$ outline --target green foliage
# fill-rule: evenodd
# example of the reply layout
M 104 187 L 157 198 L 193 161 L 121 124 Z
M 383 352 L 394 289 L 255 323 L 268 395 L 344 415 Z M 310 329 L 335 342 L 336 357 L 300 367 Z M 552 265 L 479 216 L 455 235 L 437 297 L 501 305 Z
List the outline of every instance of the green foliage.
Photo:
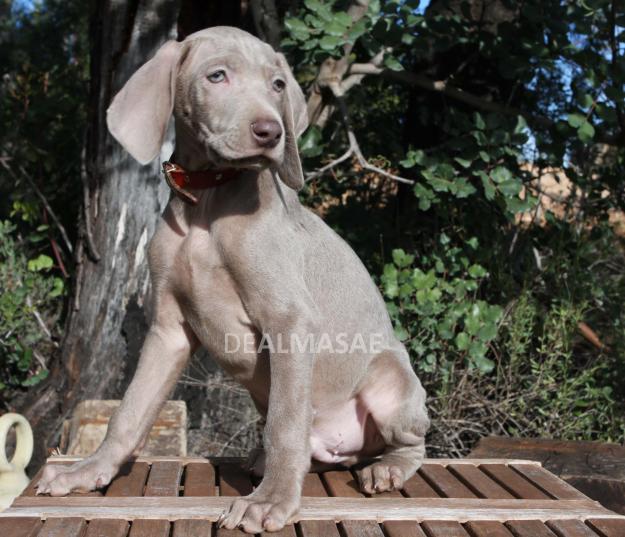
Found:
M 501 308 L 476 298 L 481 281 L 489 275 L 481 265 L 470 263 L 467 252 L 475 249 L 478 243 L 475 239 L 468 241 L 464 248 L 450 246 L 448 237 L 443 234 L 439 240 L 442 254 L 434 253 L 420 257 L 418 266 L 414 267 L 415 257 L 398 248 L 392 252 L 393 262 L 385 265 L 381 283 L 397 336 L 406 345 L 420 370 L 449 378 L 450 372 L 456 365 L 466 363 L 469 369 L 475 368 L 482 373 L 490 373 L 494 367 L 494 362 L 487 357 L 488 347 L 497 334 L 499 321 L 502 313 Z
M 349 63 L 366 64 L 383 51 L 382 76 L 368 75 L 343 96 L 359 146 L 372 163 L 415 182 L 408 187 L 365 173 L 349 159 L 312 184 L 305 197 L 353 245 L 379 279 L 398 336 L 405 342 L 430 395 L 435 425 L 431 443 L 435 452 L 463 454 L 479 434 L 516 434 L 623 440 L 625 406 L 625 325 L 621 311 L 624 279 L 606 268 L 623 264 L 622 244 L 605 223 L 625 206 L 625 161 L 622 102 L 625 95 L 625 73 L 622 45 L 625 23 L 622 6 L 600 0 L 579 2 L 530 0 L 521 4 L 503 1 L 491 10 L 476 2 L 435 1 L 419 11 L 417 2 L 399 1 L 372 2 L 366 15 L 355 23 L 346 17 L 349 1 L 297 2 L 288 15 L 284 45 L 294 61 L 300 82 L 311 83 L 321 62 L 341 58 L 346 46 L 350 48 Z M 306 170 L 318 168 L 344 153 L 349 145 L 342 120 L 337 113 L 321 128 L 313 126 L 300 142 Z M 567 177 L 576 192 L 552 213 L 532 181 L 548 169 Z M 587 322 L 611 345 L 600 352 L 589 347 L 579 335 L 577 321 Z
M 41 357 L 50 352 L 53 347 L 53 342 L 42 325 L 48 323 L 53 325 L 59 313 L 59 298 L 64 292 L 63 280 L 51 273 L 52 259 L 42 254 L 30 260 L 22 253 L 28 249 L 15 238 L 16 227 L 8 221 L 0 222 L 0 280 L 3 290 L 0 296 L 0 368 L 1 374 L 0 393 L 8 388 L 28 387 L 36 384 L 47 376 L 48 371 Z
M 533 294 L 526 292 L 520 296 L 503 326 L 500 348 L 508 356 L 498 373 L 500 384 L 514 382 L 516 394 L 508 408 L 510 434 L 552 437 L 572 440 L 582 438 L 622 441 L 625 434 L 625 422 L 619 397 L 610 382 L 617 366 L 609 356 L 585 355 L 574 347 L 579 344 L 578 325 L 587 315 L 589 306 L 556 299 L 546 307 L 542 306 Z

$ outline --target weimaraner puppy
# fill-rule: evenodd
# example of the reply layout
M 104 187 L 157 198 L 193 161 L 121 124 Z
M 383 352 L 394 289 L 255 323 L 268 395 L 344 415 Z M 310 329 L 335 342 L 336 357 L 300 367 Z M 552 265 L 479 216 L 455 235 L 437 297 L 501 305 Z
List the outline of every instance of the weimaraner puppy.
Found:
M 106 486 L 142 443 L 192 353 L 201 345 L 247 390 L 266 421 L 263 456 L 256 466 L 265 476 L 251 495 L 235 500 L 219 521 L 227 529 L 238 527 L 250 533 L 280 530 L 298 511 L 303 481 L 313 462 L 350 465 L 367 460 L 371 463 L 358 471 L 360 488 L 368 493 L 398 489 L 416 472 L 425 454 L 424 437 L 429 426 L 424 391 L 411 366 L 407 351 L 395 336 L 383 299 L 362 263 L 348 245 L 319 218 L 300 204 L 297 192 L 305 183 L 295 141 L 308 126 L 305 99 L 283 56 L 248 33 L 235 28 L 217 27 L 194 33 L 181 42 L 169 41 L 129 79 L 108 108 L 108 130 L 142 164 L 158 156 L 171 114 L 175 116 L 176 144 L 173 160 L 189 185 L 173 185 L 180 195 L 172 196 L 148 249 L 155 311 L 135 375 L 100 447 L 92 456 L 70 467 L 47 465 L 37 491 L 56 496 Z

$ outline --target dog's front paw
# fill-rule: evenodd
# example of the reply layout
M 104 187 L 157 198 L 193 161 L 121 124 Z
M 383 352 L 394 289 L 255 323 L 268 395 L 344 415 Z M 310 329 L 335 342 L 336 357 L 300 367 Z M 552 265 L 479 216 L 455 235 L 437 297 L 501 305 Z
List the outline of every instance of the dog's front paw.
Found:
M 77 491 L 88 492 L 108 485 L 118 470 L 112 465 L 100 460 L 86 459 L 71 466 L 56 464 L 49 464 L 45 467 L 41 478 L 37 484 L 37 495 L 46 494 L 53 496 L 64 496 L 73 491 Z
M 297 511 L 299 507 L 299 499 L 294 494 L 273 492 L 265 493 L 262 485 L 249 496 L 236 499 L 227 511 L 223 513 L 219 520 L 219 526 L 228 529 L 238 528 L 248 533 L 260 533 L 264 531 L 272 532 L 281 530 L 287 522 Z

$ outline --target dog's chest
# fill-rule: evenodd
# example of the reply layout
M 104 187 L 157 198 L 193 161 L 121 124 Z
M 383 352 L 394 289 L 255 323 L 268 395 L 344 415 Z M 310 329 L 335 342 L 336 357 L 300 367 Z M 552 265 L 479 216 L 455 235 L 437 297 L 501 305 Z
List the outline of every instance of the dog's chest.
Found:
M 191 231 L 180 246 L 176 256 L 175 289 L 185 318 L 202 344 L 221 366 L 242 382 L 254 371 L 257 358 L 256 352 L 243 352 L 243 348 L 234 351 L 228 347 L 229 342 L 255 340 L 257 335 L 252 323 L 243 305 L 237 285 L 226 266 L 222 263 L 218 246 L 208 233 L 196 232 Z

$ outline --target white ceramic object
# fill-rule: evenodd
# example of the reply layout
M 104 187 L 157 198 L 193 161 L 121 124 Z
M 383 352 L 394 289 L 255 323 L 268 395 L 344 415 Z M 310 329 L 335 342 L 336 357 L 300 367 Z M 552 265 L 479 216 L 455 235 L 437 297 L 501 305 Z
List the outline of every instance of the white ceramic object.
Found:
M 26 487 L 29 483 L 29 479 L 24 470 L 29 463 L 33 452 L 33 434 L 29 423 L 22 415 L 14 413 L 8 413 L 0 417 L 0 511 L 9 507 L 12 502 Z M 9 432 L 14 425 L 16 429 L 16 444 L 15 453 L 9 463 L 6 454 L 6 439 Z

